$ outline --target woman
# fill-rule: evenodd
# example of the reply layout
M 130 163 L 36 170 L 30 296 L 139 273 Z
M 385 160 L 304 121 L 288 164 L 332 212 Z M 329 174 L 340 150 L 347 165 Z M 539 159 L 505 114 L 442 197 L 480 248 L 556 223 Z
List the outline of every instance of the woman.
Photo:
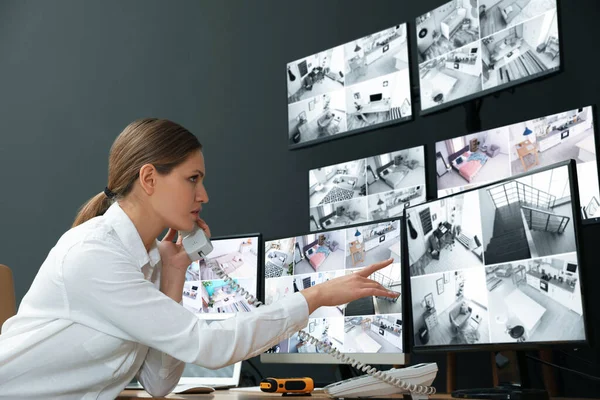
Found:
M 177 384 L 186 362 L 210 368 L 219 368 L 257 355 L 307 326 L 309 314 L 319 307 L 339 305 L 367 296 L 398 296 L 368 278 L 373 272 L 390 264 L 391 260 L 367 267 L 359 272 L 335 279 L 294 294 L 278 302 L 209 326 L 181 305 L 186 271 L 190 261 L 182 246 L 180 237 L 174 242 L 178 231 L 191 231 L 197 224 L 210 237 L 210 229 L 198 215 L 209 198 L 203 184 L 205 168 L 201 146 L 196 137 L 181 126 L 167 120 L 145 119 L 130 124 L 115 141 L 110 152 L 108 186 L 84 205 L 77 216 L 72 228 L 63 235 L 49 254 L 20 305 L 18 313 L 4 324 L 0 338 L 0 398 L 113 399 L 135 376 L 150 394 L 160 396 L 169 393 Z M 168 231 L 160 242 L 156 239 L 167 227 Z

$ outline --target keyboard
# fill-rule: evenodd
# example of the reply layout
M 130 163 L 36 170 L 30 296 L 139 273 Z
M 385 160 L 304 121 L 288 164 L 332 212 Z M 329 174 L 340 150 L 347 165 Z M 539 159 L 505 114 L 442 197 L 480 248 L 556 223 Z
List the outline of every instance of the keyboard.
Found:
M 281 277 L 283 274 L 283 268 L 272 263 L 268 261 L 267 261 L 265 265 L 265 278 Z

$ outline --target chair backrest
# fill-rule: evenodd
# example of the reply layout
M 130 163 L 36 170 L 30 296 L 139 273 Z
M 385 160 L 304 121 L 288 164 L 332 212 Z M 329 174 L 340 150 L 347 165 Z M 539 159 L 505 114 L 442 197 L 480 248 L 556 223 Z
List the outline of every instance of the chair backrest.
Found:
M 0 328 L 6 320 L 16 314 L 16 303 L 13 276 L 11 269 L 5 265 L 0 264 Z

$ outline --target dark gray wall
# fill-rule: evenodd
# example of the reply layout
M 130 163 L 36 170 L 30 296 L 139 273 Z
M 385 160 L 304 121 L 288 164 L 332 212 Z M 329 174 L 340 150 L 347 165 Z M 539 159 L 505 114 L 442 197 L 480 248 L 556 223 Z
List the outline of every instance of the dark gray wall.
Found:
M 405 21 L 413 21 L 414 17 L 443 3 L 438 0 L 354 1 L 182 1 L 19 1 L 0 2 L 0 260 L 15 271 L 17 301 L 25 294 L 47 254 L 61 234 L 69 228 L 80 204 L 103 189 L 107 180 L 107 160 L 110 144 L 125 125 L 138 117 L 155 116 L 175 120 L 194 132 L 204 144 L 210 200 L 203 214 L 216 235 L 260 231 L 268 237 L 285 236 L 307 230 L 308 224 L 307 170 L 316 167 L 421 144 L 428 145 L 430 167 L 428 179 L 434 185 L 433 148 L 435 141 L 465 133 L 465 114 L 462 106 L 408 123 L 295 151 L 287 151 L 286 62 Z M 599 8 L 597 0 L 581 0 L 561 6 L 565 71 L 547 80 L 517 88 L 514 94 L 505 92 L 498 98 L 486 98 L 482 111 L 483 129 L 490 128 L 598 102 L 599 79 L 595 40 L 600 37 Z M 459 386 L 489 385 L 489 355 L 482 353 L 459 354 Z M 593 245 L 600 232 L 600 226 L 582 228 L 589 287 L 600 278 Z M 325 383 L 335 378 L 332 367 L 300 368 L 260 365 L 266 375 L 308 374 Z M 600 393 L 599 387 L 565 373 L 559 377 L 571 396 Z M 589 365 L 568 357 L 561 362 L 593 373 Z M 443 390 L 443 356 L 413 358 L 439 361 L 442 371 L 436 383 Z M 589 309 L 588 321 L 599 327 L 598 309 Z M 596 352 L 582 349 L 580 356 L 594 361 Z M 598 292 L 590 293 L 589 302 L 598 304 Z

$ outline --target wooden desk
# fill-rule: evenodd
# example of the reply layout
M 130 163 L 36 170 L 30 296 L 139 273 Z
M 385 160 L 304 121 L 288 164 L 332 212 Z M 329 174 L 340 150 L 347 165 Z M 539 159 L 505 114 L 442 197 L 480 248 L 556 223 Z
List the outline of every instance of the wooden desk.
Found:
M 204 400 L 208 399 L 221 400 L 235 400 L 258 399 L 263 399 L 282 398 L 282 394 L 277 394 L 257 392 L 232 392 L 228 390 L 218 390 L 210 394 L 170 394 L 164 397 L 152 397 L 143 390 L 125 390 L 118 396 L 116 400 L 124 400 L 140 398 L 167 399 L 200 399 Z M 452 399 L 451 395 L 445 394 L 437 394 L 429 397 L 434 400 L 443 400 Z M 324 392 L 313 392 L 312 396 L 308 398 L 327 399 L 329 398 Z M 391 395 L 384 398 L 391 398 L 402 399 L 403 395 Z M 574 398 L 551 398 L 551 400 L 578 400 Z M 441 379 L 439 375 L 436 379 Z
M 525 172 L 526 171 L 534 166 L 539 164 L 538 153 L 536 145 L 527 140 L 517 144 L 517 152 Z M 524 157 L 528 155 L 531 154 L 535 156 L 535 163 L 531 165 L 527 166 L 524 159 Z

